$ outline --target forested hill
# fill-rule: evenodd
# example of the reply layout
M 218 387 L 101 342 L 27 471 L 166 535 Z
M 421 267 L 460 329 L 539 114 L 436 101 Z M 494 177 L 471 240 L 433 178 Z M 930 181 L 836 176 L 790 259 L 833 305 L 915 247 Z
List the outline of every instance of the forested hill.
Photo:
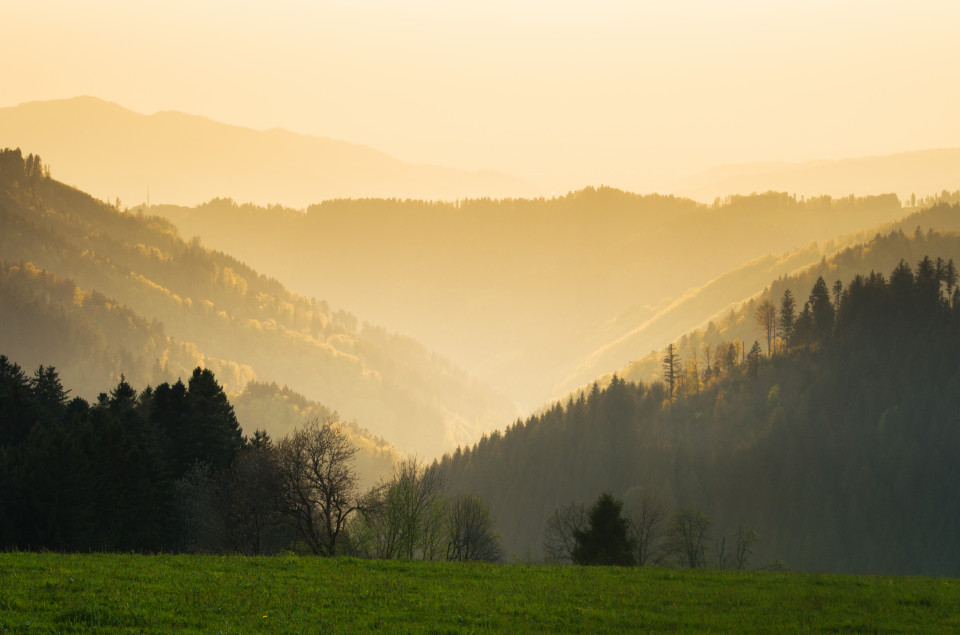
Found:
M 782 192 L 737 196 L 708 205 L 670 196 L 636 194 L 605 187 L 590 187 L 555 198 L 494 200 L 480 199 L 445 202 L 372 199 L 323 201 L 304 211 L 240 204 L 222 198 L 193 208 L 156 206 L 149 211 L 171 218 L 181 229 L 235 255 L 300 292 L 317 295 L 399 329 L 445 355 L 524 406 L 536 407 L 560 394 L 556 388 L 578 368 L 585 357 L 645 321 L 644 315 L 611 322 L 633 306 L 653 305 L 704 284 L 752 259 L 787 251 L 901 218 L 904 212 L 896 196 L 798 199 Z M 612 359 L 587 377 L 617 369 L 632 359 L 629 355 Z
M 799 311 L 802 307 L 802 299 L 818 277 L 823 276 L 832 287 L 859 274 L 865 274 L 871 271 L 891 271 L 903 258 L 912 263 L 918 261 L 926 254 L 933 253 L 960 263 L 960 205 L 942 203 L 913 214 L 890 226 L 886 232 L 877 234 L 787 275 L 781 275 L 757 295 L 740 302 L 724 314 L 717 315 L 706 324 L 683 335 L 676 341 L 676 353 L 685 365 L 702 367 L 717 348 L 731 342 L 748 349 L 754 340 L 760 341 L 766 352 L 768 345 L 764 326 L 757 321 L 757 310 L 760 305 L 770 303 L 778 307 L 785 291 L 790 290 Z M 622 367 L 617 373 L 624 379 L 635 381 L 649 381 L 662 375 L 661 351 L 654 351 Z M 779 328 L 772 328 L 773 346 L 779 341 Z M 609 374 L 600 379 L 602 385 L 611 378 Z
M 228 387 L 237 390 L 251 378 L 277 382 L 333 409 L 404 449 L 432 456 L 496 427 L 516 414 L 509 403 L 415 341 L 365 323 L 343 310 L 333 310 L 324 302 L 296 295 L 232 257 L 181 239 L 175 227 L 164 219 L 125 212 L 51 179 L 38 157 L 11 150 L 0 152 L 0 260 L 3 264 L 1 348 L 28 368 L 47 363 L 62 369 L 64 380 L 81 391 L 117 381 L 122 371 L 146 384 L 167 381 L 199 363 L 211 364 Z
M 750 524 L 761 536 L 753 560 L 758 566 L 776 560 L 804 570 L 960 575 L 960 546 L 955 539 L 960 526 L 960 419 L 960 296 L 952 263 L 924 257 L 912 265 L 902 262 L 887 277 L 879 273 L 847 280 L 838 294 L 821 278 L 797 300 L 809 308 L 797 311 L 784 344 L 769 359 L 757 344 L 744 358 L 727 350 L 699 373 L 696 388 L 674 396 L 663 382 L 634 383 L 615 378 L 606 388 L 593 390 L 443 459 L 440 469 L 453 486 L 486 498 L 512 552 L 539 556 L 546 519 L 554 510 L 573 501 L 589 504 L 604 490 L 624 499 L 628 510 L 648 494 L 658 498 L 667 510 L 696 507 L 714 521 L 706 544 L 711 551 L 743 524 Z

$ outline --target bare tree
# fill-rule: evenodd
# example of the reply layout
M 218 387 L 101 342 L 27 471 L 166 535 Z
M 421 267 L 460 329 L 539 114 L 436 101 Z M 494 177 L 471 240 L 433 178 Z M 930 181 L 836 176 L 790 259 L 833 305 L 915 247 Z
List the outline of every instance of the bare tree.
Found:
M 680 361 L 679 356 L 676 352 L 674 344 L 670 343 L 667 348 L 664 356 L 661 361 L 664 374 L 664 379 L 668 385 L 669 395 L 669 401 L 673 401 L 676 385 L 680 375 L 679 366 Z
M 564 507 L 556 509 L 547 521 L 544 532 L 543 549 L 546 560 L 552 562 L 570 563 L 573 559 L 573 551 L 576 545 L 574 531 L 583 531 L 588 523 L 588 516 L 587 511 L 581 503 L 571 503 Z
M 284 512 L 293 520 L 300 536 L 313 553 L 323 555 L 335 555 L 338 540 L 351 514 L 368 506 L 373 499 L 361 496 L 353 460 L 357 450 L 343 433 L 328 421 L 313 420 L 299 428 L 278 443 L 282 503 Z
M 636 561 L 640 567 L 655 559 L 661 537 L 661 527 L 664 516 L 664 511 L 660 502 L 652 493 L 644 492 L 629 518 L 631 531 L 636 547 Z
M 715 544 L 714 550 L 717 558 L 717 568 L 722 570 L 726 568 L 729 561 L 730 555 L 726 548 L 726 536 L 722 536 Z
M 470 494 L 462 494 L 454 499 L 450 509 L 448 530 L 447 559 L 455 561 L 479 561 L 496 562 L 502 558 L 503 553 L 500 541 L 500 535 L 485 504 L 478 498 Z
M 420 557 L 433 560 L 439 553 L 445 507 L 442 503 L 442 484 L 438 470 L 425 467 L 417 458 L 409 458 L 402 461 L 396 466 L 392 480 L 384 485 L 380 491 L 382 495 L 378 503 L 363 513 L 362 518 L 357 524 L 356 539 L 362 555 L 387 559 Z
M 740 526 L 737 533 L 736 562 L 737 569 L 742 570 L 746 567 L 749 557 L 752 553 L 753 547 L 759 540 L 759 534 L 749 526 L 745 524 Z
M 668 530 L 667 541 L 668 552 L 678 559 L 682 565 L 692 568 L 702 568 L 705 564 L 705 545 L 711 522 L 703 512 L 691 507 L 687 507 L 674 513 Z
M 768 358 L 772 353 L 772 348 L 776 337 L 777 311 L 770 299 L 765 299 L 758 304 L 756 309 L 755 316 L 756 323 L 758 327 L 766 336 L 768 348 Z
M 438 560 L 443 558 L 445 554 L 445 543 L 450 516 L 450 503 L 446 498 L 438 497 L 431 505 L 425 517 L 422 527 L 422 559 L 427 560 Z

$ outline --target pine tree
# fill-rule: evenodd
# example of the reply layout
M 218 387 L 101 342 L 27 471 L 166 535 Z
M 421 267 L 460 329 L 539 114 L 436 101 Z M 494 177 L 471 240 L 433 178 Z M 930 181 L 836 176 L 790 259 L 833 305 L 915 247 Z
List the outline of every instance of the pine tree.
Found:
M 786 289 L 780 303 L 779 320 L 781 335 L 785 343 L 789 343 L 792 337 L 796 318 L 794 298 L 790 289 Z
M 589 525 L 585 530 L 574 530 L 575 545 L 572 556 L 575 563 L 583 565 L 598 565 L 631 566 L 635 564 L 634 543 L 629 534 L 629 521 L 622 516 L 623 502 L 604 492 L 596 501 L 589 512 Z
M 809 297 L 809 303 L 812 320 L 812 333 L 816 341 L 823 341 L 832 331 L 835 318 L 835 313 L 825 281 L 822 276 L 817 279 Z

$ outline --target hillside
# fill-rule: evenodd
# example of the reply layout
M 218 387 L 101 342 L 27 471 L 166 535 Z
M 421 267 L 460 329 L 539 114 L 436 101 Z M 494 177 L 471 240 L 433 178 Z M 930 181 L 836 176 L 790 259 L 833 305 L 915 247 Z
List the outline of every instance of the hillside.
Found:
M 677 354 L 684 360 L 703 359 L 707 346 L 716 347 L 720 342 L 738 341 L 748 348 L 755 339 L 763 342 L 765 336 L 754 317 L 758 303 L 769 301 L 777 306 L 787 288 L 798 299 L 804 298 L 818 276 L 822 276 L 832 284 L 872 271 L 890 271 L 903 259 L 913 263 L 928 253 L 936 253 L 960 263 L 960 243 L 956 232 L 960 232 L 960 213 L 956 205 L 941 204 L 912 214 L 898 222 L 887 225 L 885 231 L 859 243 L 855 243 L 829 256 L 780 276 L 761 291 L 733 302 L 681 336 L 674 335 L 677 346 Z M 662 376 L 661 351 L 656 350 L 620 368 L 617 372 L 623 378 L 634 381 L 652 381 Z M 802 307 L 802 301 L 798 301 L 797 311 Z
M 752 192 L 781 191 L 793 193 L 799 196 L 814 196 L 827 195 L 842 197 L 853 194 L 858 196 L 879 192 L 894 192 L 904 200 L 940 193 L 944 190 L 955 191 L 960 183 L 960 148 L 943 148 L 900 153 L 884 156 L 851 158 L 829 161 L 813 161 L 797 163 L 764 163 L 723 166 L 692 175 L 668 187 L 668 191 L 707 202 L 733 194 L 748 194 Z
M 125 213 L 47 177 L 18 152 L 6 151 L 0 157 L 0 254 L 12 296 L 3 302 L 8 327 L 2 331 L 1 349 L 14 353 L 27 368 L 43 363 L 63 368 L 65 381 L 83 390 L 117 379 L 120 373 L 154 385 L 198 363 L 208 363 L 221 372 L 228 388 L 238 390 L 252 377 L 276 382 L 337 411 L 405 450 L 433 456 L 499 425 L 515 413 L 509 403 L 415 341 L 365 323 L 343 310 L 331 310 L 325 302 L 296 295 L 232 257 L 183 241 L 174 227 L 164 219 Z M 42 327 L 52 322 L 59 324 L 63 339 Z
M 809 297 L 810 311 L 798 309 L 792 337 L 769 359 L 759 345 L 745 355 L 738 346 L 715 344 L 711 359 L 686 357 L 673 396 L 661 381 L 634 383 L 615 376 L 604 389 L 595 383 L 590 390 L 444 458 L 439 467 L 454 489 L 468 490 L 488 500 L 509 551 L 539 555 L 546 520 L 553 511 L 572 502 L 589 504 L 604 490 L 623 498 L 630 509 L 652 495 L 667 513 L 691 506 L 705 512 L 713 523 L 706 546 L 710 555 L 744 523 L 756 529 L 761 540 L 756 549 L 757 562 L 785 561 L 789 566 L 807 570 L 958 575 L 960 554 L 952 537 L 958 527 L 956 461 L 960 448 L 960 433 L 955 414 L 960 406 L 960 298 L 955 279 L 930 260 L 918 258 L 914 265 L 897 265 L 891 274 L 846 279 L 838 296 L 822 281 L 796 295 L 800 306 Z M 960 247 L 960 235 L 922 234 L 913 239 L 895 232 L 872 245 L 838 255 L 840 261 L 886 251 L 910 258 L 924 249 L 945 260 Z
M 704 286 L 721 273 L 772 253 L 782 253 L 900 218 L 904 213 L 896 196 L 799 200 L 777 193 L 732 198 L 712 207 L 673 197 L 633 194 L 609 188 L 588 188 L 554 199 L 468 200 L 452 203 L 368 199 L 327 201 L 305 211 L 244 205 L 221 199 L 193 208 L 156 206 L 148 210 L 172 220 L 187 235 L 198 235 L 207 244 L 236 255 L 301 293 L 320 296 L 415 337 L 529 409 L 556 397 L 587 356 L 649 319 L 642 309 L 618 324 L 610 323 L 632 307 L 655 306 L 688 289 Z M 636 357 L 636 351 L 622 351 L 594 369 L 610 373 Z M 697 313 L 694 326 L 711 314 Z M 720 307 L 743 297 L 735 294 Z
M 241 200 L 303 207 L 326 199 L 370 196 L 453 200 L 471 196 L 530 196 L 540 194 L 538 187 L 496 171 L 464 171 L 407 163 L 367 147 L 337 140 L 297 134 L 279 129 L 260 131 L 223 124 L 202 117 L 169 111 L 143 115 L 92 97 L 28 103 L 0 109 L 0 138 L 6 146 L 29 148 L 57 167 L 56 178 L 110 201 L 118 197 L 130 205 L 150 200 L 192 205 L 219 196 L 232 196 Z

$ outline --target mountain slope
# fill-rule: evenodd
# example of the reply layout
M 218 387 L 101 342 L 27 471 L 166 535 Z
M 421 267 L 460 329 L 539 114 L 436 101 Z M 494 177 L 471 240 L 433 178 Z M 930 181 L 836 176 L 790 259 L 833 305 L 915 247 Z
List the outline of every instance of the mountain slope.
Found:
M 869 243 L 875 236 L 898 230 L 912 232 L 919 226 L 929 229 L 960 231 L 960 215 L 952 213 L 949 205 L 938 204 L 896 221 L 826 241 L 819 246 L 814 244 L 784 254 L 770 254 L 742 265 L 717 277 L 701 287 L 690 289 L 674 300 L 664 302 L 655 310 L 644 315 L 626 314 L 603 332 L 596 349 L 584 358 L 574 374 L 557 386 L 557 395 L 587 385 L 597 377 L 623 366 L 623 360 L 649 350 L 655 350 L 695 329 L 700 329 L 712 321 L 719 322 L 725 319 L 730 311 L 738 308 L 763 290 L 771 279 L 783 277 L 826 261 L 845 249 Z M 835 274 L 840 279 L 851 277 L 866 267 L 881 270 L 892 268 L 896 263 L 888 254 L 887 258 L 840 269 Z M 645 375 L 637 370 L 620 370 L 621 375 L 639 379 L 659 373 L 660 355 L 656 352 L 644 359 L 649 372 Z M 739 339 L 749 344 L 757 333 L 750 331 L 751 321 L 740 319 L 744 326 L 731 339 Z M 808 277 L 794 292 L 812 279 Z
M 960 297 L 954 282 L 939 280 L 932 260 L 882 274 L 846 280 L 838 300 L 825 290 L 817 296 L 813 320 L 787 351 L 768 359 L 763 355 L 716 355 L 709 374 L 701 364 L 697 386 L 688 381 L 684 392 L 671 400 L 663 382 L 629 383 L 618 377 L 573 398 L 445 458 L 439 468 L 454 490 L 470 491 L 488 501 L 510 552 L 538 556 L 548 516 L 571 501 L 589 504 L 605 491 L 623 498 L 630 509 L 646 496 L 656 497 L 668 513 L 692 506 L 705 512 L 714 522 L 705 546 L 709 563 L 715 561 L 724 536 L 729 546 L 738 527 L 747 523 L 760 533 L 754 566 L 777 560 L 801 569 L 867 573 L 956 575 L 960 568 L 960 550 L 952 537 L 960 523 L 956 500 L 960 429 L 956 414 L 960 405 Z M 867 263 L 871 249 L 911 258 L 926 248 L 932 257 L 960 253 L 960 234 L 933 234 L 911 238 L 896 233 L 837 256 Z
M 666 297 L 707 284 L 721 273 L 771 253 L 785 252 L 901 217 L 904 212 L 895 196 L 835 200 L 825 197 L 803 201 L 778 193 L 733 198 L 719 206 L 705 206 L 686 199 L 629 193 L 609 188 L 589 188 L 553 199 L 461 201 L 457 204 L 374 199 L 329 201 L 300 211 L 238 204 L 222 198 L 194 208 L 158 206 L 149 210 L 171 219 L 188 235 L 199 235 L 206 243 L 235 254 L 302 293 L 320 296 L 413 336 L 531 409 L 558 395 L 557 386 L 576 372 L 582 360 L 602 346 L 613 320 L 631 306 L 657 305 Z M 601 372 L 610 372 L 636 357 L 636 351 L 609 360 Z
M 530 184 L 494 171 L 467 172 L 438 167 L 409 164 L 364 146 L 280 130 L 259 131 L 218 123 L 205 118 L 171 111 L 143 115 L 89 96 L 72 99 L 30 103 L 0 109 L 0 138 L 6 146 L 29 148 L 57 167 L 57 178 L 110 201 L 117 197 L 128 203 L 145 202 L 148 198 L 169 203 L 194 204 L 221 195 L 264 204 L 281 202 L 298 208 L 330 198 L 372 196 L 453 200 L 470 196 L 514 196 L 539 194 L 539 190 Z
M 737 341 L 748 350 L 753 341 L 763 341 L 765 337 L 754 316 L 756 305 L 766 300 L 778 307 L 784 293 L 788 288 L 796 299 L 798 313 L 817 277 L 822 276 L 831 284 L 873 271 L 890 271 L 903 259 L 912 264 L 929 252 L 960 263 L 960 242 L 956 239 L 960 228 L 960 206 L 942 204 L 913 214 L 887 227 L 887 232 L 841 250 L 829 257 L 780 277 L 758 293 L 734 302 L 676 340 L 677 354 L 684 360 L 705 361 L 707 345 L 715 349 L 723 342 Z M 632 381 L 650 381 L 662 376 L 661 351 L 655 351 L 619 368 L 619 375 Z M 904 233 L 912 228 L 914 233 Z
M 206 358 L 229 361 L 229 367 L 264 380 L 275 381 L 336 410 L 406 450 L 431 456 L 490 430 L 516 414 L 509 403 L 415 341 L 368 324 L 360 326 L 353 314 L 330 310 L 326 303 L 298 296 L 227 255 L 181 240 L 175 228 L 163 219 L 122 213 L 64 185 L 26 169 L 20 152 L 6 151 L 0 155 L 0 259 L 9 263 L 30 262 L 87 292 L 103 294 L 105 305 L 119 304 L 148 321 L 157 337 L 165 335 L 192 346 Z M 160 348 L 143 343 L 153 337 L 140 328 L 140 339 L 122 345 L 145 361 L 147 374 L 155 362 L 162 370 L 164 358 L 150 359 Z M 14 342 L 0 341 L 4 345 L 43 348 L 36 338 Z M 56 356 L 38 360 L 22 359 L 24 364 L 41 363 L 63 365 Z M 104 337 L 112 338 L 115 332 L 98 323 Z M 235 387 L 241 381 L 225 377 L 224 382 Z M 14 331 L 4 331 L 0 337 L 13 339 Z

